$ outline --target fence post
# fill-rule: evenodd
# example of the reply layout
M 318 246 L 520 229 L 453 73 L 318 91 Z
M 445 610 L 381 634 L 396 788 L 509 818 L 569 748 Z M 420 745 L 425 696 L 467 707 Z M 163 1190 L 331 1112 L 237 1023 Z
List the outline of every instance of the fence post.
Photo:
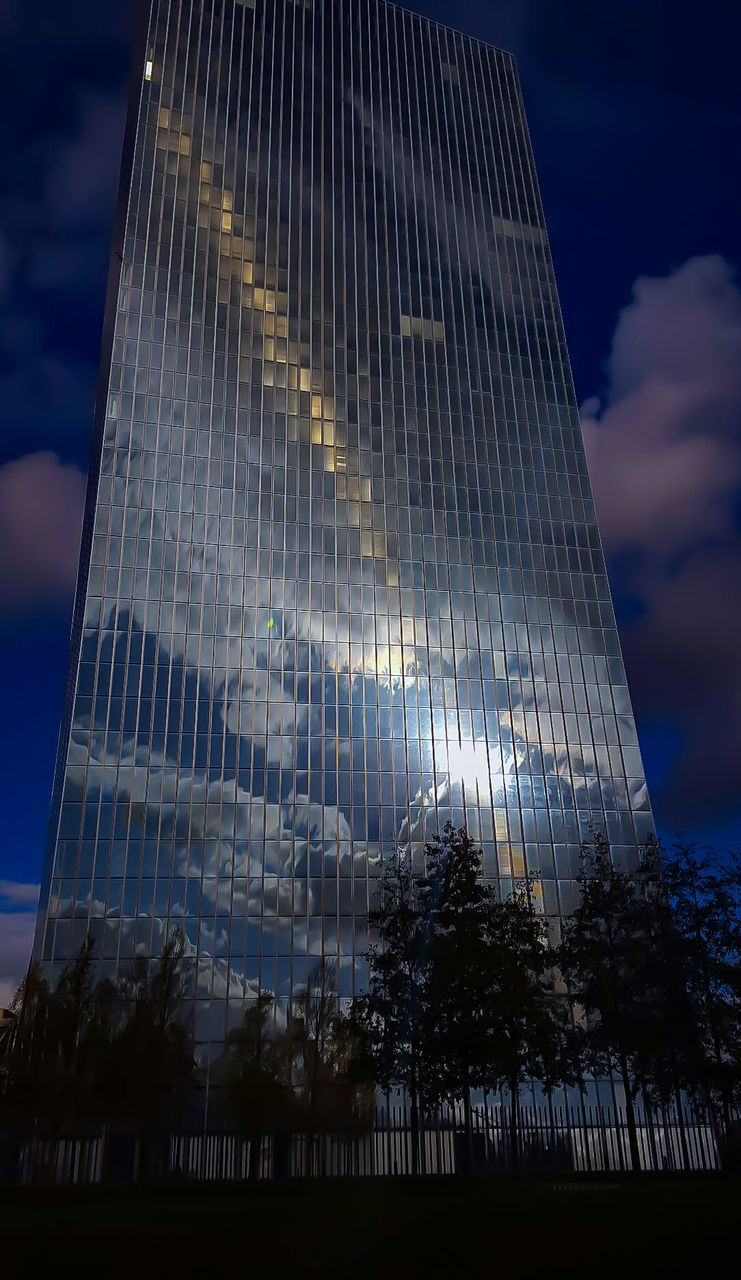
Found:
M 644 1101 L 644 1116 L 648 1130 L 649 1148 L 652 1170 L 654 1172 L 660 1172 L 660 1169 L 656 1144 L 653 1119 L 653 1109 L 647 1101 Z

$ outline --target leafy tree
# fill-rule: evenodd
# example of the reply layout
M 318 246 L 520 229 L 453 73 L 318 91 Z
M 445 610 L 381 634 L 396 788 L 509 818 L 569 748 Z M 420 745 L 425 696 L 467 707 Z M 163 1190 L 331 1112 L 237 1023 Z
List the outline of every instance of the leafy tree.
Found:
M 425 1099 L 433 1103 L 463 1099 L 466 1130 L 470 1135 L 470 1091 L 488 1081 L 489 1017 L 494 976 L 488 945 L 495 894 L 483 881 L 481 853 L 464 829 L 457 830 L 448 822 L 441 836 L 436 836 L 426 846 L 427 875 L 420 880 L 419 891 L 426 940 L 424 1088 Z
M 140 1152 L 149 1155 L 156 1135 L 161 1137 L 175 1125 L 188 1099 L 193 1070 L 193 1053 L 189 1034 L 179 1019 L 181 969 L 185 942 L 180 930 L 169 936 L 150 979 L 145 967 L 137 967 L 119 987 L 106 980 L 94 983 L 93 943 L 89 937 L 64 970 L 55 990 L 50 989 L 37 966 L 32 966 L 14 1001 L 14 1019 L 5 1054 L 6 1082 L 1 1105 L 8 1124 L 23 1134 L 34 1130 L 45 1136 L 78 1135 L 91 1126 L 109 1125 L 115 1129 L 135 1132 Z
M 130 974 L 121 984 L 120 996 L 124 1014 L 112 1041 L 108 1085 L 111 1110 L 118 1124 L 131 1127 L 140 1134 L 175 1126 L 189 1098 L 193 1072 L 193 1047 L 189 1031 L 180 1019 L 182 968 L 186 943 L 182 930 L 174 930 L 166 939 L 161 956 L 151 975 L 135 961 Z
M 347 1013 L 339 1012 L 334 1025 L 332 1057 L 334 1112 L 346 1127 L 359 1126 L 367 1129 L 372 1125 L 375 1109 L 375 1085 L 366 1029 L 356 1018 L 352 1009 Z
M 492 902 L 485 931 L 485 960 L 488 976 L 484 1021 L 486 1029 L 485 1066 L 482 1082 L 488 1088 L 508 1087 L 511 1101 L 511 1148 L 513 1165 L 517 1164 L 519 1145 L 519 1089 L 529 1080 L 538 1080 L 548 1096 L 559 1085 L 581 1083 L 579 1036 L 571 1020 L 568 1002 L 556 989 L 553 951 L 549 946 L 547 921 L 535 910 L 532 878 L 503 900 Z
M 684 1166 L 689 1167 L 690 1158 L 683 1122 L 683 1094 L 695 1095 L 702 1050 L 689 989 L 688 953 L 675 917 L 666 874 L 666 858 L 656 838 L 649 836 L 638 868 L 632 874 L 635 890 L 635 926 L 637 935 L 643 940 L 643 972 L 636 990 L 633 1069 L 645 1103 L 663 1106 L 673 1101 L 677 1111 Z
M 371 917 L 379 941 L 369 950 L 369 989 L 354 1002 L 352 1014 L 366 1056 L 360 1059 L 383 1088 L 404 1087 L 411 1101 L 413 1168 L 418 1169 L 419 1099 L 433 1105 L 445 1100 L 454 1105 L 462 1099 L 470 1156 L 471 1090 L 506 1085 L 512 1090 L 513 1144 L 517 1150 L 518 1089 L 526 1077 L 538 1076 L 549 1090 L 558 1082 L 576 1080 L 572 1030 L 565 1001 L 555 994 L 545 923 L 534 909 L 530 883 L 502 903 L 483 878 L 482 853 L 465 831 L 449 825 L 426 846 L 426 874 L 415 876 L 403 855 L 398 851 L 383 875 L 381 906 Z
M 287 1115 L 289 1095 L 283 1048 L 274 1032 L 274 996 L 267 992 L 261 994 L 248 1008 L 239 1027 L 228 1033 L 220 1068 L 224 1102 L 249 1142 L 249 1178 L 256 1179 L 259 1175 L 259 1159 L 264 1135 L 278 1127 Z
M 427 963 L 427 937 L 419 902 L 418 887 L 409 858 L 401 848 L 396 848 L 385 867 L 379 888 L 378 905 L 369 912 L 368 921 L 374 937 L 368 953 L 369 980 L 367 990 L 354 1001 L 350 1018 L 356 1045 L 361 1046 L 366 1070 L 386 1093 L 393 1088 L 403 1088 L 410 1100 L 412 1132 L 412 1164 L 415 1174 L 419 1167 L 419 1110 L 423 1071 L 425 1002 Z
M 23 1132 L 31 1130 L 37 1118 L 39 1099 L 50 1096 L 44 1086 L 54 1068 L 54 1063 L 49 1063 L 50 1047 L 47 1032 L 51 992 L 38 964 L 33 964 L 17 991 L 11 1005 L 11 1022 L 4 1041 L 3 1067 L 4 1071 L 4 1086 L 0 1103 L 3 1126 Z
M 572 1035 L 566 1003 L 555 994 L 546 922 L 534 909 L 532 878 L 502 902 L 484 882 L 482 853 L 463 829 L 455 831 L 449 823 L 440 837 L 428 845 L 428 873 L 422 885 L 422 899 L 429 939 L 427 987 L 426 1052 L 426 1092 L 431 1101 L 463 1099 L 466 1130 L 470 1135 L 470 1094 L 472 1089 L 509 1087 L 511 1099 L 511 1136 L 514 1161 L 518 1150 L 519 1089 L 526 1079 L 539 1078 L 549 1092 L 557 1084 L 576 1080 Z
M 93 944 L 88 938 L 77 955 L 66 966 L 54 991 L 50 989 L 37 965 L 31 967 L 13 1002 L 14 1021 L 6 1049 L 7 1082 L 4 1097 L 4 1108 L 13 1126 L 25 1132 L 35 1129 L 48 1137 L 78 1132 L 98 1120 L 102 1103 L 100 1084 L 101 1056 L 109 1035 L 112 1016 L 112 989 L 109 983 L 93 986 Z
M 354 1040 L 351 1023 L 340 1016 L 335 965 L 323 959 L 312 969 L 306 986 L 295 998 L 287 1035 L 293 1067 L 292 1076 L 310 1131 L 314 1131 L 319 1127 L 345 1125 L 352 1117 L 352 1090 L 348 1087 L 354 1074 Z
M 681 957 L 683 979 L 682 998 L 688 1010 L 688 1021 L 693 1031 L 691 1046 L 681 1055 L 679 1067 L 683 1086 L 721 1115 L 726 1135 L 732 1128 L 731 1107 L 741 1091 L 741 865 L 737 859 L 724 861 L 692 846 L 677 843 L 663 856 L 666 895 L 671 913 L 674 943 Z
M 596 1075 L 617 1075 L 623 1084 L 632 1168 L 639 1170 L 640 1164 L 634 1105 L 650 1057 L 651 1029 L 663 1012 L 662 985 L 657 979 L 656 956 L 656 933 L 648 918 L 650 901 L 642 891 L 640 873 L 623 870 L 613 864 L 609 843 L 602 833 L 594 833 L 592 846 L 583 845 L 579 879 L 580 903 L 564 923 L 562 942 L 556 957 L 572 996 L 583 1012 L 583 1044 L 585 1065 Z

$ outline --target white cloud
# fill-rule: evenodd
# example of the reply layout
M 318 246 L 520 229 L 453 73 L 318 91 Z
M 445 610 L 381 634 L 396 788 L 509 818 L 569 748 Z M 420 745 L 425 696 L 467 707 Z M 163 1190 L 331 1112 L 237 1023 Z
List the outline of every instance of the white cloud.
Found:
M 633 621 L 623 628 L 624 649 L 639 718 L 676 730 L 682 749 L 662 798 L 669 820 L 691 821 L 721 816 L 738 805 L 738 760 L 741 755 L 741 667 L 737 639 L 741 616 L 741 544 L 737 516 L 741 476 L 741 294 L 730 266 L 718 256 L 694 258 L 665 278 L 638 280 L 632 302 L 619 316 L 608 371 L 611 386 L 603 408 L 596 399 L 583 405 L 582 421 L 600 526 L 608 555 L 625 551 L 622 588 L 641 604 Z
M 20 906 L 35 907 L 38 901 L 40 889 L 39 884 L 28 884 L 0 879 L 0 898 L 5 906 Z
M 598 400 L 587 401 L 582 410 L 582 423 L 603 537 L 609 549 L 634 546 L 653 560 L 664 562 L 697 545 L 699 540 L 732 532 L 737 489 L 741 478 L 741 296 L 730 267 L 719 257 L 694 258 L 667 278 L 637 280 L 633 302 L 620 313 L 609 364 L 610 395 L 601 412 Z

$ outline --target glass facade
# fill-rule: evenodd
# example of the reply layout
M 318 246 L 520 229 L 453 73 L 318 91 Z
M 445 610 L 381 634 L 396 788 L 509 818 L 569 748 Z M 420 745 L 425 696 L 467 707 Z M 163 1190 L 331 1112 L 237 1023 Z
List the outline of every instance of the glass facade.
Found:
M 527 867 L 537 874 L 537 899 L 554 923 L 572 906 L 580 842 L 592 824 L 608 831 L 616 856 L 629 862 L 651 816 L 588 478 L 556 287 L 513 57 L 379 0 L 151 0 L 145 16 L 130 112 L 102 362 L 97 428 L 37 947 L 52 978 L 91 932 L 104 975 L 159 952 L 168 928 L 181 925 L 188 941 L 189 999 L 199 1056 L 208 1063 L 261 987 L 285 1005 L 321 955 L 334 961 L 343 998 L 363 987 L 367 907 L 385 855 L 399 841 L 419 860 L 425 839 L 451 818 L 482 842 L 487 876 L 506 893 Z

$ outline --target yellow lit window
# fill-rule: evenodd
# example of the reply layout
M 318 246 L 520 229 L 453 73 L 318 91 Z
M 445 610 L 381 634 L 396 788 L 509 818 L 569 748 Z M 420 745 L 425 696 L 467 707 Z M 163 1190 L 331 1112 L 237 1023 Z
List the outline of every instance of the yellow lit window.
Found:
M 232 214 L 229 212 L 223 212 L 221 220 L 221 230 L 227 232 L 231 232 L 232 228 Z
M 145 68 L 145 80 L 151 81 L 153 72 L 153 63 L 151 60 L 147 60 Z
M 245 262 L 243 269 L 243 282 L 246 284 L 253 284 L 253 264 L 250 262 Z
M 311 375 L 309 369 L 301 368 L 300 373 L 300 390 L 306 392 L 310 391 L 311 387 Z
M 212 180 L 212 168 L 211 163 L 203 162 L 201 166 L 201 177 L 203 182 L 210 183 Z
M 523 877 L 525 874 L 525 867 L 524 854 L 521 846 L 513 846 L 511 848 L 511 854 L 513 870 L 513 874 L 518 877 Z

